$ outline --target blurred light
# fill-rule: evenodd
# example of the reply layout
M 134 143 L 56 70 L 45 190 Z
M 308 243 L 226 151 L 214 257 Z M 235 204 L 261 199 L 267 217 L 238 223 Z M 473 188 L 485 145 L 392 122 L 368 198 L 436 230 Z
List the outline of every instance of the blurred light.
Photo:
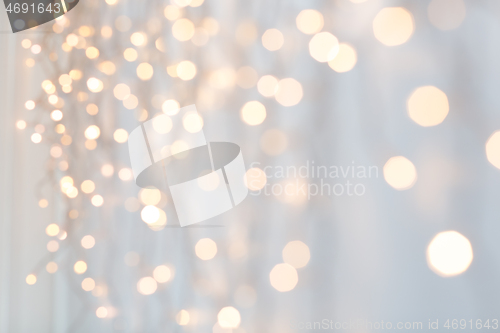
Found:
M 59 110 L 55 110 L 51 112 L 51 119 L 55 121 L 60 121 L 63 117 L 63 113 Z
M 93 47 L 88 47 L 86 50 L 86 56 L 90 59 L 94 59 L 98 57 L 99 55 L 99 50 L 97 48 Z
M 86 291 L 92 291 L 95 287 L 95 281 L 91 278 L 88 277 L 84 279 L 81 284 L 83 290 Z
M 310 259 L 310 252 L 308 246 L 302 242 L 297 240 L 298 241 L 292 241 L 287 244 L 282 251 L 283 261 L 288 264 L 296 268 L 301 268 L 307 265 Z
M 113 31 L 111 27 L 107 26 L 103 26 L 101 29 L 101 34 L 103 38 L 107 39 L 113 36 Z
M 111 177 L 114 173 L 114 169 L 113 165 L 109 164 L 104 164 L 101 168 L 101 174 L 105 177 Z
M 414 23 L 413 18 L 410 12 L 404 8 L 400 7 L 388 7 L 380 10 L 373 22 L 373 29 L 376 39 L 386 46 L 393 46 L 400 45 L 408 41 L 408 40 L 412 35 L 414 31 Z
M 63 240 L 67 238 L 67 233 L 68 232 L 64 231 L 61 230 L 57 237 L 59 240 Z
M 35 275 L 33 274 L 29 274 L 26 278 L 26 283 L 29 285 L 34 285 L 36 283 L 37 279 Z
M 34 59 L 30 58 L 27 58 L 25 62 L 26 66 L 30 68 L 35 66 L 35 62 Z
M 458 28 L 464 20 L 466 15 L 466 8 L 465 4 L 463 0 L 432 0 L 429 4 L 427 10 L 429 20 L 431 24 L 441 30 L 452 30 Z
M 61 147 L 58 145 L 54 145 L 50 150 L 50 155 L 55 158 L 57 158 L 61 157 L 63 152 Z
M 123 55 L 126 61 L 132 62 L 134 61 L 138 58 L 138 54 L 136 50 L 132 48 L 128 48 L 124 50 Z
M 292 266 L 286 263 L 281 263 L 283 264 L 278 264 L 271 270 L 270 275 L 270 282 L 273 287 L 277 290 L 281 292 L 286 292 L 294 289 L 298 282 L 298 277 L 296 269 Z
M 204 29 L 206 29 L 209 34 L 209 35 L 213 36 L 217 34 L 219 30 L 219 24 L 217 20 L 211 17 L 207 17 L 203 19 L 201 24 Z
M 437 274 L 443 277 L 449 277 L 458 275 L 466 271 L 470 265 L 473 259 L 473 252 L 471 244 L 468 239 L 456 231 L 445 231 L 436 235 L 430 243 L 427 249 L 427 261 L 430 268 Z
M 75 263 L 73 268 L 74 268 L 75 273 L 80 274 L 82 274 L 86 272 L 87 268 L 87 264 L 83 261 L 80 260 Z
M 170 99 L 163 102 L 161 107 L 163 112 L 168 115 L 174 115 L 178 113 L 180 106 L 179 102 L 173 99 Z
M 320 62 L 327 62 L 335 58 L 339 51 L 339 44 L 338 40 L 335 36 L 328 32 L 320 32 L 313 36 L 309 43 L 309 52 L 312 57 L 316 60 Z
M 172 5 L 167 5 L 164 10 L 164 17 L 171 21 L 178 19 L 181 16 L 182 12 L 180 8 L 176 6 Z
M 58 124 L 55 126 L 55 130 L 57 134 L 58 133 L 61 134 L 65 132 L 65 126 L 62 124 Z
M 37 44 L 33 45 L 31 47 L 31 52 L 34 54 L 39 54 L 41 51 L 41 46 Z
M 92 77 L 87 80 L 87 84 L 88 88 L 91 92 L 97 93 L 103 90 L 103 84 L 101 80 Z
M 52 260 L 51 262 L 47 263 L 46 268 L 47 272 L 51 274 L 55 273 L 56 272 L 57 272 L 58 267 L 57 263 L 53 262 Z
M 47 235 L 53 237 L 51 236 L 56 236 L 59 232 L 60 230 L 58 225 L 53 223 L 51 224 L 50 224 L 46 227 L 46 231 L 45 229 Z
M 95 245 L 95 241 L 94 237 L 90 235 L 85 235 L 81 240 L 81 244 L 83 248 L 87 249 L 91 249 Z
M 486 155 L 489 162 L 494 166 L 499 169 L 500 169 L 500 131 L 496 131 L 491 135 L 487 141 L 485 146 L 486 150 Z
M 212 87 L 219 89 L 226 89 L 234 87 L 236 79 L 236 73 L 234 69 L 230 67 L 224 67 L 212 72 L 209 77 L 209 82 Z
M 201 6 L 204 2 L 204 0 L 191 0 L 190 4 L 188 5 L 191 7 L 197 7 Z
M 48 201 L 45 199 L 40 199 L 38 203 L 39 207 L 44 208 L 46 208 L 48 205 Z
M 336 57 L 328 62 L 329 66 L 335 71 L 339 73 L 347 72 L 351 70 L 355 65 L 357 61 L 357 57 L 356 50 L 351 46 L 342 42 L 339 46 L 339 51 Z
M 412 187 L 415 183 L 417 179 L 417 174 L 416 169 L 412 162 L 406 158 L 402 156 L 396 156 L 389 159 L 384 166 L 383 169 L 384 178 L 389 185 L 398 190 L 406 190 Z
M 247 171 L 245 175 L 245 184 L 248 188 L 248 189 L 252 191 L 256 191 L 261 190 L 265 186 L 267 182 L 267 178 L 265 173 L 262 169 L 255 167 L 248 170 Z
M 61 137 L 61 143 L 64 145 L 70 145 L 72 142 L 72 137 L 66 134 Z
M 56 240 L 52 240 L 47 243 L 47 250 L 50 252 L 56 252 L 59 248 L 59 242 Z
M 158 189 L 152 188 L 144 188 L 140 190 L 139 194 L 139 198 L 144 205 L 155 205 L 159 203 L 161 199 L 161 193 Z
M 89 115 L 96 115 L 98 113 L 98 109 L 97 105 L 91 103 L 87 105 L 86 110 Z
M 83 74 L 80 70 L 74 69 L 69 72 L 69 77 L 70 75 L 71 79 L 77 81 L 81 79 L 83 75 Z
M 54 95 L 50 95 L 49 97 L 48 95 L 48 100 L 50 104 L 54 105 L 57 104 L 57 103 L 59 100 L 58 96 Z
M 147 43 L 147 37 L 144 33 L 140 32 L 136 32 L 132 34 L 130 38 L 131 43 L 136 46 L 141 46 Z
M 179 153 L 183 152 L 189 149 L 189 146 L 185 141 L 181 140 L 176 140 L 170 147 L 171 155 L 175 155 Z M 182 155 L 178 157 L 182 157 L 184 155 L 180 154 Z
M 19 120 L 16 122 L 16 126 L 18 129 L 22 129 L 21 130 L 26 128 L 27 125 L 25 121 L 23 120 Z
M 108 315 L 108 311 L 105 307 L 101 306 L 102 307 L 97 308 L 96 312 L 96 316 L 99 318 L 106 318 Z M 111 0 L 107 0 L 109 1 Z
M 64 86 L 71 85 L 73 80 L 72 79 L 70 75 L 66 74 L 62 74 L 59 78 L 59 82 L 61 86 Z
M 100 63 L 99 62 L 98 68 L 101 72 L 107 75 L 113 75 L 116 71 L 116 67 L 114 63 L 110 61 L 104 61 Z
M 271 156 L 275 156 L 280 154 L 286 149 L 288 144 L 288 140 L 285 134 L 281 131 L 277 129 L 270 129 L 263 133 L 260 140 L 260 146 L 263 152 Z
M 207 192 L 213 191 L 214 190 L 218 188 L 220 181 L 218 176 L 216 172 L 212 172 L 208 174 L 207 174 L 202 177 L 198 177 L 197 180 L 198 186 L 203 190 Z
M 151 277 L 143 277 L 138 281 L 137 285 L 137 289 L 141 294 L 146 295 L 150 295 L 154 293 L 156 291 L 157 287 L 157 283 L 155 279 Z
M 92 125 L 88 127 L 87 128 L 84 133 L 85 137 L 90 140 L 94 140 L 100 137 L 100 130 L 98 126 L 94 125 Z
M 91 140 L 86 140 L 84 146 L 85 144 L 85 147 L 89 150 L 94 150 L 97 146 L 97 142 L 95 140 L 89 139 Z
M 266 97 L 271 97 L 275 95 L 278 89 L 278 80 L 276 77 L 269 75 L 265 75 L 260 78 L 257 84 L 257 88 L 260 94 Z
M 68 213 L 68 214 L 71 219 L 75 219 L 78 218 L 79 214 L 77 210 L 73 209 Z
M 190 133 L 196 133 L 202 130 L 204 124 L 203 119 L 198 113 L 187 113 L 183 118 L 183 125 L 184 129 Z
M 173 125 L 171 118 L 167 116 L 162 116 L 160 117 L 154 117 L 152 122 L 153 128 L 157 133 L 162 134 L 168 133 L 172 129 Z
M 407 103 L 408 113 L 411 119 L 420 125 L 425 127 L 434 126 L 442 123 L 448 114 L 449 110 L 449 106 L 448 99 L 445 93 L 439 89 L 433 86 L 424 86 L 416 89 L 409 98 Z
M 100 195 L 95 195 L 91 198 L 91 202 L 94 206 L 99 207 L 103 205 L 104 201 L 102 196 Z
M 194 25 L 189 19 L 183 18 L 178 20 L 173 24 L 172 29 L 172 33 L 174 37 L 175 38 L 180 41 L 186 41 L 192 38 L 194 34 L 195 29 Z
M 195 252 L 198 257 L 203 260 L 208 260 L 213 259 L 217 252 L 217 246 L 215 242 L 211 239 L 209 238 L 204 238 L 199 240 L 195 246 Z
M 69 169 L 69 164 L 68 162 L 63 160 L 64 161 L 60 161 L 58 165 L 59 169 L 59 170 L 63 171 L 67 171 L 68 167 Z
M 127 141 L 128 139 L 128 132 L 124 129 L 116 129 L 113 135 L 115 141 L 119 143 L 123 143 Z
M 253 126 L 261 124 L 265 120 L 266 116 L 266 110 L 265 106 L 261 103 L 257 101 L 251 101 L 246 103 L 245 103 L 240 112 L 242 120 L 247 124 Z
M 320 32 L 323 27 L 324 23 L 323 16 L 321 13 L 316 10 L 310 9 L 305 9 L 300 12 L 296 19 L 296 24 L 298 29 L 302 32 L 306 34 L 314 34 Z
M 113 90 L 113 93 L 115 97 L 119 100 L 123 100 L 131 94 L 131 91 L 129 86 L 125 84 L 121 83 L 122 84 L 117 84 Z
M 29 100 L 25 102 L 25 108 L 28 110 L 33 110 L 35 107 L 35 102 L 31 100 Z
M 256 70 L 249 66 L 245 66 L 240 68 L 239 68 L 236 73 L 236 84 L 242 88 L 247 89 L 251 88 L 255 86 L 258 79 L 258 75 L 256 71 Z
M 130 168 L 122 168 L 121 170 L 120 168 L 119 174 L 118 172 L 119 177 L 122 181 L 126 181 L 131 180 L 133 176 L 132 171 Z
M 153 272 L 153 276 L 155 280 L 159 283 L 165 283 L 169 281 L 171 279 L 172 275 L 170 268 L 164 265 L 160 265 L 155 268 Z
M 241 317 L 239 311 L 233 307 L 229 306 L 221 309 L 218 314 L 217 319 L 218 317 L 218 324 L 223 328 L 238 328 L 240 324 L 241 320 Z
M 303 91 L 302 86 L 299 82 L 292 78 L 286 78 L 279 81 L 277 90 L 275 96 L 276 100 L 282 105 L 287 107 L 296 105 L 300 102 L 303 96 Z
M 196 73 L 197 72 L 196 67 L 192 62 L 188 61 L 181 61 L 176 67 L 177 76 L 181 79 L 185 81 L 191 80 L 195 77 Z
M 184 326 L 188 324 L 190 319 L 190 315 L 189 315 L 188 311 L 184 310 L 179 311 L 177 315 L 176 316 L 176 321 L 179 325 Z
M 95 189 L 95 185 L 93 181 L 91 180 L 86 180 L 82 182 L 81 187 L 81 188 L 83 192 L 88 194 L 93 192 Z
M 258 34 L 257 28 L 254 22 L 250 20 L 245 20 L 239 24 L 236 30 L 235 35 L 237 42 L 242 46 L 248 46 L 252 44 L 256 39 Z
M 274 29 L 269 29 L 265 31 L 262 37 L 262 43 L 264 47 L 270 51 L 276 51 L 280 49 L 283 45 L 284 43 L 284 37 L 282 33 L 277 29 L 272 28 Z
M 140 79 L 145 81 L 151 79 L 154 73 L 153 68 L 149 63 L 143 63 L 139 64 L 136 71 L 137 75 Z
M 141 217 L 144 222 L 148 224 L 151 224 L 157 222 L 157 221 L 160 217 L 160 213 L 158 208 L 152 205 L 148 205 L 143 208 L 141 212 Z
M 139 102 L 137 97 L 135 95 L 131 94 L 130 93 L 123 101 L 123 103 L 124 107 L 130 110 L 135 109 L 138 105 Z
M 21 44 L 23 48 L 27 49 L 31 47 L 32 43 L 29 39 L 26 39 L 22 40 Z

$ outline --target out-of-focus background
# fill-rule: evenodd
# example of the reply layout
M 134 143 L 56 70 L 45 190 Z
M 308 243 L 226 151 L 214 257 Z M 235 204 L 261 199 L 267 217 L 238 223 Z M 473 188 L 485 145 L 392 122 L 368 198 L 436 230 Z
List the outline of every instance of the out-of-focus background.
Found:
M 12 35 L 5 10 L 0 11 L 0 332 L 301 332 L 326 319 L 324 329 L 365 333 L 390 327 L 430 332 L 429 321 L 441 329 L 488 330 L 498 329 L 500 261 L 500 132 L 500 20 L 500 4 L 493 0 L 365 0 L 277 1 L 185 0 L 160 1 L 88 0 L 55 21 Z M 250 194 L 238 207 L 194 227 L 180 229 L 169 195 L 153 188 L 143 189 L 134 184 L 127 147 L 128 133 L 148 119 L 196 103 L 207 140 L 235 142 L 242 148 Z

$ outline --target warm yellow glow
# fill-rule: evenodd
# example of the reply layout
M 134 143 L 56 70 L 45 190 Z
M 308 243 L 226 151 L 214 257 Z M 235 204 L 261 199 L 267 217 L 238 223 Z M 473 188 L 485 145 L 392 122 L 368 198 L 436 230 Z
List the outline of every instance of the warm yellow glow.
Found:
M 39 205 L 39 207 L 44 208 L 46 208 L 48 205 L 48 201 L 45 199 L 40 199 L 38 203 Z
M 98 109 L 97 105 L 96 105 L 92 103 L 87 105 L 86 110 L 89 115 L 96 115 L 98 113 Z
M 277 29 L 272 28 L 274 29 L 269 29 L 265 31 L 262 37 L 262 43 L 264 47 L 270 51 L 276 51 L 280 49 L 283 45 L 284 43 L 284 37 L 282 33 Z
M 351 70 L 355 65 L 357 61 L 357 54 L 355 49 L 351 46 L 342 42 L 339 46 L 339 51 L 336 57 L 328 62 L 329 66 L 335 71 L 339 73 L 347 72 Z
M 257 101 L 251 101 L 246 103 L 245 103 L 240 112 L 241 118 L 246 124 L 253 126 L 261 124 L 265 120 L 266 116 L 266 110 L 265 106 L 261 103 Z
M 123 55 L 126 61 L 132 62 L 134 61 L 138 58 L 138 54 L 136 50 L 132 48 L 128 48 L 124 50 Z
M 178 7 L 173 5 L 167 5 L 164 10 L 164 17 L 171 21 L 178 19 L 182 14 L 182 10 Z
M 210 36 L 213 36 L 217 34 L 219 30 L 219 24 L 217 20 L 211 17 L 205 17 L 202 21 L 202 26 L 205 30 L 206 29 Z
M 128 138 L 128 132 L 124 129 L 116 129 L 113 135 L 114 140 L 119 143 L 122 143 L 127 142 Z
M 87 128 L 84 133 L 85 137 L 90 140 L 94 140 L 100 137 L 100 130 L 98 126 L 94 125 L 92 125 L 88 127 Z
M 174 155 L 185 151 L 189 149 L 189 147 L 187 143 L 185 141 L 181 140 L 176 140 L 170 147 L 171 154 Z M 184 155 L 180 154 L 182 155 L 181 157 Z
M 174 37 L 175 38 L 180 41 L 185 41 L 189 40 L 193 37 L 195 30 L 194 24 L 188 19 L 184 18 L 178 20 L 173 24 L 172 29 L 172 33 Z
M 312 57 L 316 60 L 320 62 L 327 62 L 335 58 L 339 51 L 339 43 L 337 38 L 332 34 L 328 32 L 322 32 L 315 34 L 309 43 L 309 52 Z
M 118 172 L 119 177 L 122 181 L 126 181 L 131 180 L 133 176 L 132 171 L 130 168 L 122 168 L 121 170 L 120 168 L 119 174 Z
M 415 183 L 417 179 L 417 174 L 416 169 L 412 162 L 406 158 L 402 156 L 396 156 L 389 159 L 384 166 L 383 169 L 384 178 L 389 185 L 398 190 L 406 190 L 412 187 Z
M 139 64 L 136 71 L 137 75 L 140 79 L 145 81 L 151 79 L 154 73 L 153 68 L 149 63 L 143 63 Z
M 47 235 L 53 237 L 51 236 L 55 236 L 59 233 L 60 229 L 58 225 L 53 223 L 54 224 L 50 224 L 46 227 L 46 231 L 45 229 Z
M 91 202 L 94 206 L 99 207 L 103 205 L 104 201 L 102 196 L 100 195 L 95 195 L 91 198 Z
M 63 113 L 59 110 L 55 110 L 51 112 L 51 119 L 55 121 L 60 121 L 63 117 Z
M 257 191 L 263 189 L 267 182 L 267 177 L 265 173 L 262 169 L 255 167 L 248 170 L 247 171 L 245 175 L 245 184 L 248 188 L 249 190 L 253 191 Z
M 101 306 L 102 307 L 97 308 L 96 312 L 96 316 L 99 318 L 106 318 L 108 315 L 108 311 L 105 307 Z M 115 0 L 112 0 L 113 1 Z
M 145 205 L 155 205 L 159 203 L 161 199 L 161 193 L 158 189 L 152 188 L 144 188 L 140 190 L 139 194 L 139 198 L 141 202 Z
M 66 195 L 70 198 L 75 198 L 78 194 L 78 190 L 77 188 L 72 186 L 73 187 L 68 188 L 65 193 L 66 193 Z
M 103 84 L 101 80 L 92 77 L 87 80 L 87 86 L 90 91 L 95 93 L 99 92 L 103 90 Z
M 188 324 L 190 320 L 190 317 L 189 312 L 183 309 L 177 313 L 176 317 L 176 321 L 180 326 L 184 326 Z
M 59 242 L 56 240 L 52 240 L 47 243 L 47 250 L 50 252 L 56 252 L 59 248 Z
M 88 47 L 86 50 L 86 56 L 90 59 L 94 59 L 98 57 L 99 55 L 99 50 L 97 48 L 93 47 Z
M 95 239 L 94 237 L 90 235 L 85 235 L 81 240 L 81 244 L 83 248 L 87 249 L 91 249 L 95 244 Z
M 21 130 L 26 128 L 27 124 L 24 120 L 19 120 L 16 122 L 16 126 L 18 129 L 22 129 Z
M 257 84 L 257 88 L 260 94 L 266 97 L 271 97 L 275 95 L 278 89 L 278 80 L 276 77 L 269 75 L 265 75 L 260 78 Z
M 216 70 L 211 73 L 209 77 L 209 82 L 212 87 L 219 89 L 226 89 L 234 87 L 236 80 L 236 73 L 234 69 L 230 67 L 223 67 Z
M 393 46 L 400 45 L 408 41 L 414 31 L 414 22 L 413 17 L 409 11 L 401 7 L 388 7 L 382 9 L 375 18 L 373 22 L 373 29 L 376 39 L 386 46 Z
M 114 63 L 110 61 L 104 61 L 100 63 L 99 62 L 98 68 L 100 71 L 107 75 L 113 75 L 116 71 L 116 67 Z
M 165 114 L 170 115 L 174 115 L 178 113 L 179 111 L 180 106 L 179 102 L 173 99 L 169 99 L 162 103 L 162 110 Z
M 147 42 L 147 35 L 141 32 L 136 32 L 132 34 L 130 38 L 131 43 L 136 46 L 141 46 L 146 44 Z
M 130 110 L 135 109 L 138 105 L 139 102 L 137 97 L 135 95 L 131 94 L 130 93 L 123 101 L 123 103 L 124 107 Z
M 458 28 L 464 20 L 466 15 L 466 8 L 465 4 L 463 0 L 432 0 L 428 6 L 428 17 L 431 24 L 441 30 L 452 30 Z
M 66 74 L 62 74 L 59 78 L 59 82 L 61 86 L 64 86 L 71 85 L 73 80 L 72 79 L 70 75 Z
M 69 72 L 69 77 L 70 75 L 71 79 L 77 81 L 81 79 L 83 75 L 83 74 L 80 70 L 74 69 Z
M 183 125 L 186 131 L 190 133 L 196 133 L 200 131 L 203 127 L 204 124 L 203 119 L 198 113 L 192 112 L 194 113 L 189 113 L 184 116 L 183 119 Z
M 154 293 L 156 291 L 157 287 L 157 283 L 155 279 L 151 277 L 143 277 L 138 281 L 137 285 L 137 289 L 141 294 L 146 295 L 150 295 Z
M 66 134 L 61 137 L 61 143 L 66 146 L 71 144 L 72 142 L 72 137 Z
M 28 49 L 31 47 L 32 43 L 29 39 L 26 39 L 22 40 L 21 44 L 23 48 Z
M 310 9 L 305 9 L 307 10 L 302 10 L 299 14 L 296 19 L 296 24 L 298 29 L 302 32 L 306 34 L 314 34 L 320 32 L 323 27 L 324 23 L 323 16 L 321 13 L 316 10 Z
M 287 244 L 282 251 L 283 261 L 288 264 L 296 268 L 301 268 L 307 265 L 310 259 L 310 252 L 308 246 L 302 242 L 297 240 L 298 241 L 292 241 Z
M 95 189 L 95 185 L 93 181 L 91 180 L 86 180 L 82 182 L 81 187 L 81 188 L 83 192 L 88 194 L 93 192 Z
M 57 104 L 58 100 L 59 100 L 58 96 L 54 95 L 50 95 L 48 98 L 49 103 L 53 105 Z
M 115 97 L 119 100 L 123 100 L 131 94 L 131 91 L 129 86 L 123 83 L 119 83 L 121 84 L 117 84 L 113 90 L 113 93 Z
M 165 283 L 169 281 L 171 279 L 172 275 L 170 268 L 164 265 L 160 265 L 155 268 L 153 272 L 153 276 L 155 280 L 159 283 Z
M 105 177 L 111 177 L 114 173 L 114 166 L 108 163 L 106 164 L 104 164 L 101 168 L 101 174 Z
M 181 79 L 185 81 L 186 81 L 190 80 L 194 78 L 197 72 L 196 67 L 191 61 L 181 61 L 176 67 L 177 76 Z
M 35 63 L 35 60 L 31 58 L 27 58 L 29 59 L 26 59 L 25 63 L 27 67 L 31 68 L 34 67 Z
M 157 222 L 160 217 L 160 213 L 158 208 L 152 205 L 148 205 L 143 208 L 141 212 L 141 217 L 144 222 L 148 224 L 151 224 Z
M 249 66 L 246 66 L 239 68 L 236 73 L 236 81 L 237 85 L 244 89 L 248 89 L 254 87 L 258 79 L 258 75 L 255 69 Z
M 163 134 L 168 133 L 172 129 L 173 125 L 171 118 L 167 116 L 159 116 L 154 118 L 152 123 L 154 130 L 158 133 Z
M 78 36 L 72 33 L 70 34 L 68 34 L 66 38 L 66 43 L 71 46 L 73 47 L 77 45 L 78 43 Z
M 273 287 L 277 290 L 281 292 L 286 292 L 294 289 L 298 282 L 298 275 L 296 269 L 292 266 L 286 263 L 281 263 L 283 264 L 278 264 L 271 270 L 270 275 L 270 282 Z
M 212 172 L 202 177 L 197 178 L 197 182 L 199 187 L 203 190 L 209 192 L 215 190 L 218 186 L 220 182 L 220 180 L 216 172 Z
M 33 274 L 29 274 L 26 278 L 26 282 L 28 285 L 32 285 L 36 283 L 37 279 L 35 275 Z
M 466 271 L 470 265 L 473 259 L 473 252 L 471 244 L 468 239 L 456 231 L 445 231 L 436 235 L 430 243 L 427 249 L 427 261 L 430 268 L 437 274 L 443 277 L 449 277 L 458 275 Z
M 58 269 L 58 264 L 52 261 L 48 263 L 47 262 L 46 268 L 47 272 L 51 274 L 54 274 Z
M 164 228 L 167 223 L 167 218 L 166 214 L 162 209 L 158 208 L 159 216 L 158 220 L 156 222 L 148 224 L 148 227 L 152 230 L 156 231 L 161 230 Z
M 86 291 L 92 291 L 95 287 L 95 281 L 91 278 L 88 277 L 83 280 L 81 284 L 83 290 Z
M 275 156 L 280 154 L 285 151 L 288 145 L 288 140 L 286 134 L 280 130 L 276 129 L 270 129 L 263 133 L 260 140 L 260 147 L 264 153 L 271 156 Z
M 198 257 L 203 260 L 209 260 L 215 257 L 215 256 L 217 252 L 217 246 L 215 242 L 211 239 L 209 238 L 204 238 L 199 240 L 195 246 L 195 252 Z
M 56 133 L 61 134 L 65 132 L 65 126 L 62 124 L 57 124 L 55 127 L 55 129 Z
M 50 155 L 55 158 L 57 158 L 61 157 L 63 152 L 61 147 L 58 145 L 56 144 L 52 146 L 50 150 Z
M 75 263 L 73 268 L 74 268 L 75 273 L 80 274 L 82 274 L 86 272 L 87 268 L 87 264 L 83 261 L 80 260 Z
M 97 142 L 94 140 L 86 140 L 84 146 L 85 144 L 86 149 L 90 150 L 94 150 L 97 146 Z
M 277 102 L 284 106 L 290 107 L 295 105 L 299 103 L 303 96 L 303 92 L 302 85 L 296 80 L 292 78 L 286 78 L 279 81 L 277 90 L 275 96 Z
M 239 311 L 233 307 L 229 306 L 225 307 L 220 310 L 217 317 L 219 326 L 223 328 L 228 328 L 232 329 L 240 327 L 239 326 L 241 321 L 241 317 Z
M 204 2 L 204 0 L 191 0 L 190 4 L 188 5 L 191 7 L 197 7 L 201 6 Z
M 78 211 L 74 209 L 72 209 L 68 214 L 71 219 L 76 219 L 79 215 Z
M 112 37 L 113 33 L 112 27 L 108 26 L 103 26 L 101 29 L 101 33 L 102 37 L 107 39 L 111 37 Z
M 418 124 L 425 127 L 434 126 L 442 123 L 448 114 L 449 110 L 449 106 L 448 99 L 445 93 L 439 89 L 433 86 L 424 86 L 416 89 L 410 96 L 407 103 L 407 107 L 410 118 Z
M 485 146 L 486 150 L 486 155 L 489 162 L 494 166 L 499 169 L 500 169 L 500 131 L 496 131 L 491 135 L 487 141 Z
M 29 100 L 25 102 L 25 108 L 28 110 L 33 110 L 35 107 L 35 102 L 31 100 Z M 52 86 L 51 82 L 50 85 Z
M 239 24 L 236 30 L 235 34 L 237 42 L 242 46 L 248 46 L 252 44 L 257 38 L 258 32 L 257 28 L 254 22 L 250 20 L 245 20 Z

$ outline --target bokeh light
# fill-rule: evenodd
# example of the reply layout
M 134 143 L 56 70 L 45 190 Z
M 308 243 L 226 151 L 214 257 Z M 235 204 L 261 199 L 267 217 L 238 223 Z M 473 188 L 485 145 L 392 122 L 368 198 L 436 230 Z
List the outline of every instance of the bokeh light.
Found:
M 195 246 L 195 252 L 198 257 L 203 260 L 209 260 L 214 258 L 217 252 L 217 246 L 215 242 L 211 239 L 209 238 L 203 238 L 198 241 Z
M 310 259 L 310 253 L 309 248 L 306 244 L 302 242 L 297 240 L 298 241 L 292 241 L 288 243 L 284 248 L 282 252 L 283 260 L 285 263 L 289 264 L 295 268 L 301 268 L 307 265 Z
M 384 165 L 383 170 L 384 177 L 387 183 L 394 188 L 398 190 L 406 190 L 412 187 L 415 183 L 417 179 L 417 172 L 415 167 L 411 161 L 406 158 L 402 156 L 396 156 L 389 159 Z
M 351 46 L 345 43 L 341 43 L 339 46 L 339 51 L 335 58 L 329 61 L 328 64 L 335 72 L 342 73 L 347 72 L 354 68 L 357 61 L 357 54 L 355 49 Z
M 138 281 L 137 285 L 137 289 L 141 294 L 146 295 L 150 295 L 154 293 L 157 289 L 157 283 L 155 279 L 151 277 L 143 277 Z
M 284 43 L 284 37 L 282 33 L 282 32 L 277 29 L 269 29 L 264 32 L 264 33 L 262 37 L 262 43 L 265 48 L 270 51 L 276 51 L 280 49 L 283 45 Z
M 309 52 L 312 57 L 319 62 L 327 62 L 335 58 L 339 51 L 339 43 L 337 38 L 332 34 L 328 32 L 321 32 L 316 34 L 315 34 L 309 43 Z
M 241 317 L 239 311 L 235 308 L 231 306 L 229 306 L 221 309 L 217 315 L 218 323 L 222 328 L 229 328 L 233 329 L 239 327 L 241 321 Z
M 416 89 L 410 96 L 407 103 L 408 113 L 411 119 L 420 125 L 425 127 L 434 126 L 442 123 L 448 114 L 449 110 L 449 105 L 447 95 L 439 89 L 433 86 L 424 86 Z
M 281 263 L 283 264 L 278 264 L 271 270 L 270 275 L 270 282 L 273 287 L 277 290 L 281 292 L 286 292 L 294 289 L 298 282 L 298 275 L 296 269 L 292 266 L 286 263 Z
M 253 126 L 261 124 L 265 120 L 266 116 L 266 110 L 265 106 L 261 103 L 257 101 L 252 101 L 245 103 L 240 112 L 242 120 L 247 124 Z
M 458 275 L 466 271 L 472 262 L 473 258 L 473 252 L 471 244 L 468 239 L 456 231 L 447 231 L 437 234 L 431 241 L 427 249 L 427 261 L 430 268 L 437 274 L 443 277 L 449 277 Z
M 491 135 L 487 141 L 485 146 L 487 159 L 492 165 L 499 169 L 500 169 L 500 131 L 496 131 Z
M 319 11 L 311 9 L 305 9 L 300 12 L 296 19 L 296 24 L 298 29 L 302 32 L 306 34 L 314 34 L 320 32 L 323 27 L 324 23 L 323 15 Z
M 414 22 L 413 17 L 407 9 L 400 7 L 388 7 L 382 9 L 376 16 L 373 22 L 373 29 L 376 39 L 386 46 L 396 46 L 407 42 L 414 32 Z

